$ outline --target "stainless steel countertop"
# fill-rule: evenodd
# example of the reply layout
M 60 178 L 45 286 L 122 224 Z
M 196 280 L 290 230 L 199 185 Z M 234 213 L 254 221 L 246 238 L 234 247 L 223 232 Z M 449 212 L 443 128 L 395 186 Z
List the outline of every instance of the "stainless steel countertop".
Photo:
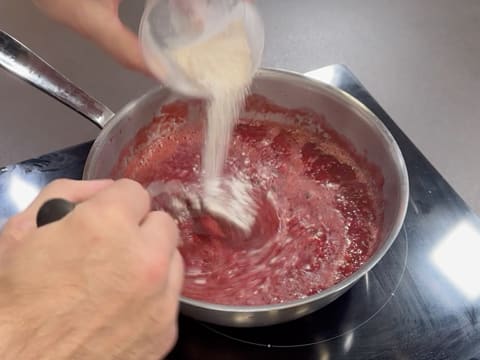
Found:
M 480 165 L 477 159 L 480 148 L 477 138 L 480 133 L 480 16 L 480 2 L 476 0 L 457 2 L 446 0 L 413 0 L 395 1 L 367 0 L 363 1 L 349 0 L 331 2 L 316 0 L 257 0 L 266 23 L 267 39 L 264 65 L 303 72 L 334 63 L 346 63 L 399 125 L 454 187 L 476 211 L 480 211 Z M 87 91 L 116 110 L 155 84 L 152 80 L 121 68 L 92 44 L 40 15 L 28 0 L 1 0 L 0 5 L 0 26 L 30 47 Z M 36 90 L 0 71 L 0 166 L 94 138 L 98 130 L 90 123 Z M 136 30 L 144 1 L 123 0 L 121 16 Z

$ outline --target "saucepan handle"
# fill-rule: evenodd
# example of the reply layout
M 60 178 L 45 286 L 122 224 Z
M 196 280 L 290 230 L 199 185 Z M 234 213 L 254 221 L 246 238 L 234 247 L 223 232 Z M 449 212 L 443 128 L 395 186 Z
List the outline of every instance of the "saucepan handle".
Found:
M 32 51 L 28 48 L 5 32 L 0 29 L 0 68 L 3 68 L 12 74 L 29 83 L 71 108 L 101 128 L 113 117 L 114 113 L 107 107 L 92 97 L 76 86 L 68 79 L 57 71 Z

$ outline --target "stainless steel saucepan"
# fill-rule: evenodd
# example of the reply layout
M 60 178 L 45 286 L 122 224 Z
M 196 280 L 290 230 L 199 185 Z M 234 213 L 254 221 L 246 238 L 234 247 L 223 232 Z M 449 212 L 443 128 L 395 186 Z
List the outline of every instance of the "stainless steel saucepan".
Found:
M 367 159 L 382 170 L 384 178 L 383 194 L 385 199 L 384 218 L 380 244 L 370 260 L 356 272 L 333 287 L 303 299 L 281 304 L 261 306 L 226 306 L 203 302 L 184 297 L 181 298 L 181 310 L 184 314 L 202 321 L 228 326 L 243 327 L 271 325 L 295 319 L 316 311 L 341 296 L 378 263 L 393 243 L 402 225 L 406 212 L 408 200 L 408 176 L 404 160 L 396 142 L 381 121 L 360 102 L 343 91 L 304 75 L 275 69 L 263 69 L 256 73 L 251 92 L 265 96 L 274 102 L 286 107 L 297 108 L 307 108 L 324 115 L 328 125 L 349 140 L 358 152 L 366 155 Z M 116 114 L 75 86 L 32 52 L 7 34 L 0 32 L 0 66 L 62 102 L 102 128 L 90 151 L 83 174 L 84 179 L 104 178 L 109 177 L 122 148 L 136 135 L 137 130 L 149 123 L 161 105 L 182 97 L 163 87 L 155 88 L 136 100 L 128 104 Z

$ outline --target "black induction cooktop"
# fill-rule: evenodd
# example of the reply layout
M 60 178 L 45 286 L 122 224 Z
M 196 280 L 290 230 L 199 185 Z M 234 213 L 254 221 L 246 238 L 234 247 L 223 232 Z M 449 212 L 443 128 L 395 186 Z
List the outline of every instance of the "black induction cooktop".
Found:
M 333 65 L 315 72 L 315 76 L 355 96 L 374 112 L 387 126 L 400 146 L 407 164 L 410 180 L 410 198 L 407 216 L 398 238 L 381 262 L 349 291 L 335 302 L 311 315 L 289 323 L 269 327 L 246 329 L 236 329 L 210 325 L 181 316 L 178 343 L 167 359 L 313 359 L 320 360 L 343 359 L 451 359 L 480 360 L 480 223 L 477 217 L 392 120 L 348 69 L 340 65 Z M 0 169 L 0 226 L 10 216 L 24 208 L 45 184 L 57 178 L 80 178 L 91 143 L 86 143 Z

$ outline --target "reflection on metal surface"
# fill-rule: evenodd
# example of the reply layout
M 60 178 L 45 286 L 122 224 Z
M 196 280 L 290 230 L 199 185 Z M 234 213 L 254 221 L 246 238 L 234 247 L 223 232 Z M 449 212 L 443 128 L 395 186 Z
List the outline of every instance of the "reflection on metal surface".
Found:
M 305 73 L 306 76 L 319 80 L 328 84 L 336 84 L 336 81 L 338 77 L 338 72 L 335 67 L 324 67 L 326 68 L 322 68 Z
M 480 253 L 480 236 L 477 229 L 469 222 L 465 221 L 461 221 L 447 233 L 443 239 L 434 247 L 431 256 L 431 260 L 442 274 L 469 300 L 474 301 L 480 297 L 480 282 L 478 279 L 480 272 L 480 263 L 478 260 Z
M 33 201 L 40 191 L 39 187 L 33 184 L 26 181 L 22 178 L 16 175 L 17 174 L 12 174 L 8 190 L 8 194 L 13 204 L 16 207 L 16 211 L 22 211 Z

